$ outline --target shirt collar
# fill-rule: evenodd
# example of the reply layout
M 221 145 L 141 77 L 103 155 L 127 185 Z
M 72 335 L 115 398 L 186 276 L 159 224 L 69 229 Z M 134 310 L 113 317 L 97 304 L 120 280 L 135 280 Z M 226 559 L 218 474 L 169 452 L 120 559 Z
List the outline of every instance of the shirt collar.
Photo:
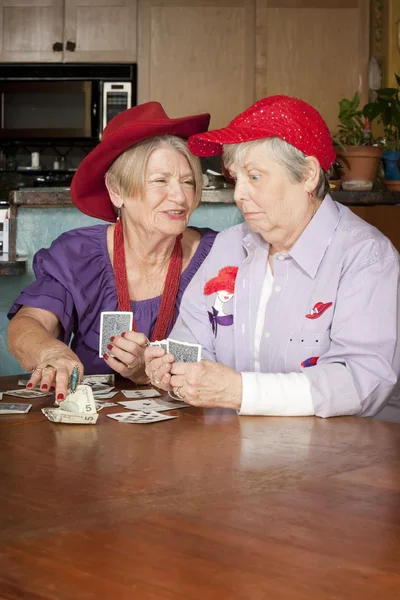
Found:
M 340 213 L 336 204 L 328 194 L 324 199 L 321 205 L 303 232 L 293 246 L 289 253 L 294 260 L 298 263 L 300 267 L 308 273 L 311 278 L 315 277 L 321 262 L 340 220 Z
M 299 238 L 288 253 L 310 277 L 314 278 L 324 255 L 329 245 L 334 232 L 340 220 L 340 211 L 328 193 L 325 197 L 321 205 Z M 260 247 L 268 253 L 270 245 L 261 235 L 252 231 L 247 223 L 243 223 L 244 235 L 242 242 L 248 253 Z

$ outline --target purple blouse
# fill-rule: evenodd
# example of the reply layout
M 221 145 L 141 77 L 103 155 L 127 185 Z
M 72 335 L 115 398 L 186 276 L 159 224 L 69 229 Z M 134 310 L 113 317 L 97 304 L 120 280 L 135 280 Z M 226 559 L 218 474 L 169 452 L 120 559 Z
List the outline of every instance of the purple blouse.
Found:
M 71 347 L 83 363 L 86 374 L 113 372 L 99 355 L 100 313 L 104 311 L 118 311 L 118 305 L 113 268 L 108 254 L 106 237 L 108 225 L 97 225 L 72 230 L 63 234 L 53 242 L 49 249 L 42 249 L 36 253 L 32 265 L 37 279 L 21 293 L 9 311 L 8 316 L 10 320 L 23 305 L 44 309 L 56 314 L 63 328 L 60 339 L 68 345 L 73 334 Z M 184 291 L 210 251 L 217 233 L 207 228 L 196 229 L 201 233 L 200 242 L 189 264 L 182 274 L 177 295 L 176 307 L 178 312 Z M 161 301 L 161 296 L 153 298 L 130 302 L 138 331 L 150 337 L 154 328 Z

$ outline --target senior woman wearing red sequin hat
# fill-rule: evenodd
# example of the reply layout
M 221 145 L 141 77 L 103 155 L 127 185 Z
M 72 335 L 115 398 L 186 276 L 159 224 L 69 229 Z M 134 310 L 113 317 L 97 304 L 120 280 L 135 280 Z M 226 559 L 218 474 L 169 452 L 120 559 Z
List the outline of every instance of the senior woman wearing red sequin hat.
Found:
M 192 136 L 188 146 L 196 156 L 222 155 L 225 165 L 235 182 L 234 199 L 243 213 L 245 222 L 219 234 L 210 253 L 185 293 L 179 318 L 171 334 L 174 339 L 201 344 L 203 361 L 196 363 L 180 363 L 160 348 L 148 348 L 145 353 L 146 371 L 162 387 L 196 406 L 234 408 L 241 414 L 288 416 L 314 415 L 325 417 L 344 415 L 375 416 L 388 403 L 400 373 L 400 354 L 398 338 L 399 310 L 399 255 L 387 238 L 344 206 L 331 200 L 326 174 L 335 158 L 330 132 L 320 114 L 305 101 L 280 95 L 261 99 L 237 117 L 225 128 Z M 236 280 L 224 283 L 227 270 Z
M 148 383 L 144 370 L 143 353 L 148 341 L 166 337 L 175 322 L 183 292 L 210 250 L 216 234 L 209 229 L 187 228 L 189 218 L 200 201 L 202 177 L 199 159 L 188 151 L 186 139 L 191 135 L 207 129 L 210 116 L 206 114 L 170 119 L 158 102 L 149 102 L 120 113 L 105 128 L 102 141 L 81 163 L 72 181 L 71 196 L 75 204 L 83 213 L 115 224 L 98 225 L 69 231 L 55 240 L 49 249 L 41 249 L 34 258 L 36 281 L 21 293 L 10 311 L 9 348 L 25 369 L 34 371 L 26 387 L 32 387 L 40 383 L 43 391 L 55 384 L 57 400 L 64 400 L 72 372 L 79 370 L 79 375 L 114 372 L 139 383 Z M 133 330 L 110 338 L 107 353 L 99 357 L 100 314 L 104 311 L 133 311 Z

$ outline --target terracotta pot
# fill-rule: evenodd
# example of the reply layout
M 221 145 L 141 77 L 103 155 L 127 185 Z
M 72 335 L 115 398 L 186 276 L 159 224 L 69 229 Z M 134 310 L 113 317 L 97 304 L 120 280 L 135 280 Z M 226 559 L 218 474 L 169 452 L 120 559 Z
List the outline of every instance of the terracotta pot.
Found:
M 384 180 L 384 183 L 388 190 L 392 192 L 396 192 L 400 191 L 400 180 Z
M 342 173 L 341 177 L 343 189 L 360 190 L 371 190 L 376 176 L 378 166 L 384 149 L 373 146 L 346 146 L 346 153 L 339 147 L 334 147 L 337 154 L 337 160 L 340 164 L 342 169 Z

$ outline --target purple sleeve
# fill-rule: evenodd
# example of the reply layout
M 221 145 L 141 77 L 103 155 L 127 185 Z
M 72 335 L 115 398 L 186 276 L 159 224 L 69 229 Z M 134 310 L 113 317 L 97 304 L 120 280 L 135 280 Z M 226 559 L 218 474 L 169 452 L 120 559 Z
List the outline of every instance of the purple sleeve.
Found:
M 65 343 L 69 343 L 71 335 L 75 328 L 76 318 L 74 307 L 74 302 L 72 296 L 63 280 L 63 275 L 65 268 L 60 268 L 58 252 L 51 249 L 43 249 L 37 252 L 33 261 L 33 269 L 37 279 L 21 293 L 12 306 L 8 314 L 8 318 L 11 319 L 23 305 L 49 311 L 57 316 L 63 329 L 59 337 Z

